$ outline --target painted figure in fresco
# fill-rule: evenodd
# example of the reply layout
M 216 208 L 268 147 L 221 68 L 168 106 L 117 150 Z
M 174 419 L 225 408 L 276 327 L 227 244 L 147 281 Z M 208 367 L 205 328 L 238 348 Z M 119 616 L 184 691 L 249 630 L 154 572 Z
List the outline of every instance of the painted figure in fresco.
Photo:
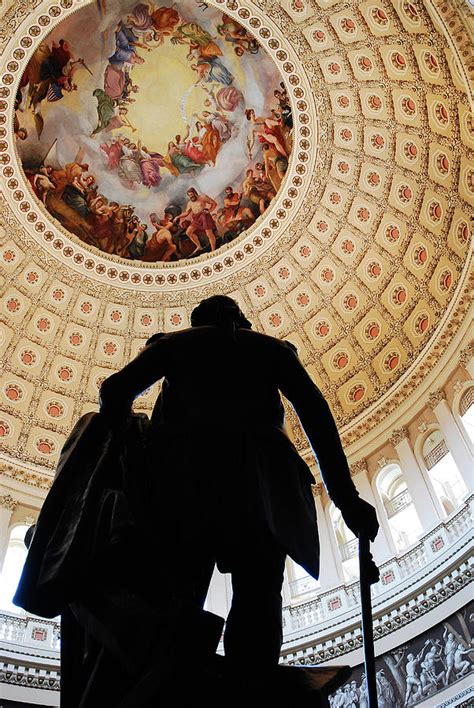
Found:
M 224 208 L 219 210 L 218 221 L 226 227 L 232 226 L 236 222 L 246 221 L 250 225 L 255 219 L 253 212 L 247 207 L 241 205 L 243 193 L 234 192 L 232 187 L 228 186 L 225 190 L 224 200 L 223 198 Z
M 28 65 L 23 80 L 28 86 L 29 104 L 32 109 L 37 133 L 39 139 L 43 131 L 44 121 L 41 111 L 42 103 L 45 99 L 49 102 L 56 102 L 62 99 L 64 94 L 77 90 L 77 85 L 72 79 L 78 69 L 82 67 L 88 70 L 82 58 L 76 59 L 74 58 L 67 42 L 62 38 L 57 45 L 54 41 L 51 49 L 45 41 L 39 45 Z
M 262 146 L 262 153 L 263 157 L 265 174 L 270 181 L 275 193 L 279 190 L 280 186 L 288 168 L 288 159 L 282 156 L 275 150 L 273 146 L 268 143 L 264 143 Z
M 37 172 L 32 175 L 30 181 L 36 194 L 46 206 L 48 194 L 52 189 L 53 192 L 56 188 L 56 185 L 52 179 L 53 167 L 41 165 Z
M 286 89 L 285 90 L 284 84 L 281 84 L 281 88 L 274 91 L 274 96 L 278 103 L 279 109 L 284 126 L 289 129 L 293 129 L 293 120 L 291 107 Z
M 247 109 L 245 113 L 247 119 L 250 123 L 249 135 L 247 141 L 248 157 L 252 160 L 252 153 L 256 137 L 261 144 L 267 142 L 274 146 L 279 154 L 286 158 L 288 157 L 282 132 L 280 128 L 279 121 L 274 118 L 267 118 L 262 116 L 256 117 L 254 109 Z
M 107 170 L 114 170 L 118 168 L 120 159 L 123 153 L 123 145 L 130 145 L 130 139 L 124 137 L 120 137 L 107 142 L 100 144 L 100 149 L 107 157 Z
M 128 249 L 125 255 L 133 259 L 139 259 L 143 256 L 148 238 L 147 229 L 147 225 L 142 223 L 137 215 L 133 215 L 128 223 L 126 231 L 126 236 L 128 243 Z
M 126 26 L 121 22 L 119 22 L 115 32 L 115 38 L 116 48 L 114 52 L 108 59 L 110 64 L 124 65 L 124 63 L 131 64 L 142 64 L 145 60 L 137 54 L 136 47 L 143 48 L 147 51 L 151 49 L 143 43 L 139 41 L 139 37 L 135 34 L 131 28 Z
M 191 241 L 196 245 L 195 252 L 201 249 L 201 245 L 198 235 L 199 230 L 205 232 L 210 244 L 211 250 L 215 250 L 216 246 L 216 237 L 215 235 L 216 225 L 211 214 L 216 208 L 217 204 L 214 199 L 205 194 L 198 194 L 196 188 L 192 187 L 187 190 L 187 195 L 189 199 L 185 211 L 180 214 L 176 219 L 180 224 L 191 217 L 191 222 L 186 230 L 186 234 Z
M 218 57 L 201 57 L 198 49 L 192 51 L 191 56 L 193 59 L 197 58 L 196 63 L 191 63 L 191 68 L 198 73 L 198 77 L 197 84 L 202 83 L 215 83 L 222 84 L 225 86 L 230 86 L 234 80 L 233 76 Z
M 134 143 L 130 143 L 130 144 L 122 146 L 122 155 L 120 159 L 118 173 L 121 180 L 126 187 L 132 189 L 139 183 L 142 181 L 142 172 L 140 162 L 140 156 L 137 145 Z
M 228 42 L 235 45 L 234 50 L 238 56 L 242 56 L 246 52 L 253 54 L 257 54 L 259 50 L 259 45 L 255 38 L 250 35 L 246 29 L 226 14 L 222 14 L 222 24 L 218 25 L 217 28 L 218 33 Z
M 181 136 L 176 137 L 180 139 L 177 142 L 169 141 L 167 154 L 164 159 L 164 166 L 176 176 L 183 174 L 189 174 L 193 175 L 204 168 L 204 163 L 199 164 L 187 154 L 185 154 L 187 147 L 186 143 L 181 143 Z
M 113 99 L 109 96 L 101 89 L 94 89 L 93 94 L 97 101 L 98 125 L 91 134 L 92 137 L 103 131 L 109 132 L 122 127 L 129 127 L 134 133 L 136 130 L 127 118 L 128 110 L 125 106 L 117 106 Z
M 172 235 L 170 230 L 173 226 L 173 221 L 165 214 L 163 219 L 160 222 L 156 213 L 150 214 L 150 221 L 154 231 L 152 235 L 147 242 L 144 255 L 143 260 L 147 262 L 153 262 L 160 261 L 165 262 L 170 260 L 172 256 L 176 254 L 177 248 L 173 242 Z
M 142 33 L 152 32 L 153 38 L 158 46 L 163 43 L 165 37 L 170 37 L 181 20 L 177 11 L 174 7 L 169 7 L 163 6 L 156 9 L 153 4 L 138 3 L 134 8 L 132 14 L 128 15 L 127 20 L 127 25 Z
M 138 141 L 137 148 L 139 157 L 139 161 L 142 178 L 141 180 L 144 185 L 149 188 L 154 187 L 158 187 L 161 181 L 160 168 L 164 166 L 164 163 L 162 155 L 158 153 L 149 151 L 145 146 L 142 146 L 141 141 Z

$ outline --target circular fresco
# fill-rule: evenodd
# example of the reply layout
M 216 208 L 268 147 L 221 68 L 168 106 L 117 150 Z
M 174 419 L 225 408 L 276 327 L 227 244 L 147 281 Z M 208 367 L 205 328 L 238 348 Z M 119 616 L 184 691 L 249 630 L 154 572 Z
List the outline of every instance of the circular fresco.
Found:
M 162 6 L 123 0 L 108 6 L 106 13 L 95 3 L 67 17 L 37 48 L 22 77 L 16 98 L 14 128 L 20 161 L 33 192 L 55 219 L 84 243 L 121 258 L 150 262 L 183 260 L 214 250 L 238 237 L 264 213 L 276 195 L 285 176 L 291 151 L 293 121 L 288 95 L 275 64 L 248 30 L 223 12 L 204 3 L 191 2 Z

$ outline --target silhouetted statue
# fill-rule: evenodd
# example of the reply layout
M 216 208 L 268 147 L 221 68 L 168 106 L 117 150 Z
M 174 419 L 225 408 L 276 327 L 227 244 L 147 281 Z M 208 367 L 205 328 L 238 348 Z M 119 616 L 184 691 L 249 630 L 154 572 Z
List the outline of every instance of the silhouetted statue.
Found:
M 153 662 L 172 664 L 177 655 L 173 626 L 186 646 L 195 647 L 191 662 L 214 652 L 221 631 L 218 619 L 202 610 L 214 566 L 232 574 L 233 599 L 224 634 L 225 657 L 235 676 L 252 670 L 248 646 L 255 646 L 259 670 L 277 665 L 282 641 L 281 590 L 286 554 L 317 579 L 319 572 L 319 543 L 312 490 L 313 476 L 285 432 L 281 393 L 293 404 L 316 455 L 327 491 L 354 535 L 364 531 L 372 540 L 379 529 L 375 511 L 355 490 L 330 408 L 302 365 L 292 344 L 255 332 L 235 302 L 226 296 L 214 296 L 202 302 L 192 313 L 191 328 L 174 333 L 154 335 L 133 362 L 102 383 L 100 414 L 90 414 L 79 421 L 62 454 L 57 477 L 42 512 L 15 601 L 30 611 L 49 616 L 68 603 L 74 619 L 67 626 L 84 633 L 74 646 L 83 648 L 79 669 L 70 669 L 70 684 L 93 698 L 63 705 L 93 706 L 102 688 L 116 666 L 131 661 L 135 672 L 123 686 L 131 698 L 128 704 L 109 698 L 108 706 L 142 706 L 153 682 Z M 134 398 L 161 378 L 164 382 L 150 419 L 130 414 Z M 85 642 L 90 642 L 89 663 L 99 677 L 96 682 L 88 678 Z M 128 627 L 134 627 L 131 647 L 127 642 Z M 153 645 L 151 634 L 166 639 Z M 172 650 L 163 653 L 167 641 Z M 198 648 L 207 641 L 205 652 Z M 47 604 L 52 593 L 56 601 Z
M 156 463 L 158 485 L 164 472 L 169 490 L 160 513 L 169 518 L 169 540 L 173 549 L 179 548 L 177 575 L 183 579 L 182 591 L 203 604 L 215 560 L 220 571 L 232 573 L 233 598 L 224 636 L 226 656 L 236 662 L 248 663 L 248 638 L 258 631 L 259 661 L 277 664 L 282 640 L 281 593 L 286 554 L 317 579 L 319 572 L 319 546 L 314 503 L 311 487 L 315 480 L 284 431 L 284 412 L 279 391 L 292 403 L 315 452 L 328 493 L 354 535 L 365 529 L 373 539 L 379 529 L 374 508 L 358 497 L 329 406 L 301 364 L 293 344 L 255 332 L 235 302 L 226 296 L 214 296 L 202 302 L 192 313 L 190 329 L 153 337 L 135 360 L 105 381 L 101 390 L 101 412 L 115 419 L 129 412 L 133 399 L 159 379 L 165 379 L 151 418 L 156 434 L 151 454 Z

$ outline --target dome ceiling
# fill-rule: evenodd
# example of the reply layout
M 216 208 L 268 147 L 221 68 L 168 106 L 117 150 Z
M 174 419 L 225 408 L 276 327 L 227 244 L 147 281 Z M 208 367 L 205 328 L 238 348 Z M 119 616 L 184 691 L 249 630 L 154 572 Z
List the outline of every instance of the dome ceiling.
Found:
M 64 229 L 100 251 L 127 259 L 149 262 L 183 260 L 234 240 L 263 214 L 279 190 L 288 167 L 292 138 L 292 111 L 276 65 L 250 32 L 220 9 L 199 7 L 192 1 L 153 10 L 135 0 L 121 0 L 102 14 L 94 3 L 67 17 L 37 46 L 20 81 L 15 120 L 18 153 L 34 194 Z M 84 36 L 80 28 L 95 25 L 98 31 Z
M 90 4 L 65 0 L 58 4 L 39 2 L 26 11 L 12 8 L 3 18 L 0 99 L 0 146 L 3 289 L 0 341 L 6 373 L 2 377 L 0 434 L 6 458 L 50 469 L 73 423 L 81 413 L 96 408 L 100 382 L 136 354 L 153 331 L 188 327 L 191 308 L 203 297 L 218 292 L 235 296 L 258 330 L 293 341 L 310 373 L 329 401 L 347 445 L 375 426 L 410 394 L 439 357 L 461 324 L 467 304 L 466 287 L 472 206 L 474 202 L 474 127 L 465 78 L 469 41 L 454 8 L 393 0 L 370 0 L 340 4 L 330 0 L 266 2 L 179 3 L 154 15 L 131 2 Z M 179 260 L 147 261 L 123 250 L 118 253 L 79 232 L 48 204 L 54 189 L 32 183 L 45 154 L 55 170 L 71 163 L 88 164 L 80 179 L 93 174 L 105 203 L 130 204 L 152 234 L 151 212 L 164 219 L 164 209 L 175 199 L 180 210 L 186 209 L 189 185 L 215 200 L 212 219 L 225 221 L 224 189 L 228 186 L 240 194 L 248 167 L 255 171 L 269 149 L 281 158 L 265 165 L 273 191 L 246 221 L 242 213 L 234 220 L 244 225 L 225 242 L 223 229 L 215 251 L 192 254 L 192 239 Z M 122 125 L 95 133 L 99 102 L 110 60 L 117 48 L 117 22 L 121 17 L 126 26 L 143 23 L 139 38 L 153 46 L 135 49 L 145 62 L 124 64 L 133 86 L 125 116 L 136 131 Z M 60 100 L 39 101 L 43 129 L 32 105 L 17 111 L 25 69 L 64 38 L 75 58 L 85 59 L 74 75 L 77 91 L 64 91 Z M 192 174 L 174 173 L 164 165 L 174 133 L 186 131 L 186 124 L 207 109 L 225 117 L 231 133 L 226 141 L 220 135 L 214 155 Z M 147 155 L 158 154 L 156 163 L 143 156 L 132 173 L 110 161 L 110 148 L 120 139 L 139 140 Z M 221 53 L 203 59 L 203 43 L 194 46 L 184 25 L 198 24 Z M 257 118 L 291 117 L 293 125 L 257 127 L 244 113 L 254 107 Z M 150 410 L 157 386 L 137 398 L 137 409 Z M 105 116 L 105 122 L 119 117 L 118 101 Z M 216 106 L 221 90 L 228 89 L 226 107 Z M 290 413 L 295 439 L 306 446 Z M 272 142 L 284 136 L 284 156 Z M 127 79 L 116 75 L 117 92 Z M 85 42 L 83 27 L 95 28 Z M 46 89 L 59 85 L 57 73 Z M 174 100 L 162 96 L 167 86 Z M 291 110 L 282 110 L 287 95 Z

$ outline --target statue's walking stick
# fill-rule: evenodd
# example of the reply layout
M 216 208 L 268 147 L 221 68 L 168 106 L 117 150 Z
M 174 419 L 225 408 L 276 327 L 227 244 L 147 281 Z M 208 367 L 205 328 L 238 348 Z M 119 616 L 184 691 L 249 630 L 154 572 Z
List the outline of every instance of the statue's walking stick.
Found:
M 373 560 L 370 550 L 370 540 L 368 536 L 362 532 L 359 537 L 359 552 L 360 586 L 362 617 L 362 628 L 364 651 L 365 674 L 367 683 L 368 703 L 369 708 L 378 708 L 376 684 L 375 659 L 371 601 L 371 585 L 379 581 L 379 571 Z

